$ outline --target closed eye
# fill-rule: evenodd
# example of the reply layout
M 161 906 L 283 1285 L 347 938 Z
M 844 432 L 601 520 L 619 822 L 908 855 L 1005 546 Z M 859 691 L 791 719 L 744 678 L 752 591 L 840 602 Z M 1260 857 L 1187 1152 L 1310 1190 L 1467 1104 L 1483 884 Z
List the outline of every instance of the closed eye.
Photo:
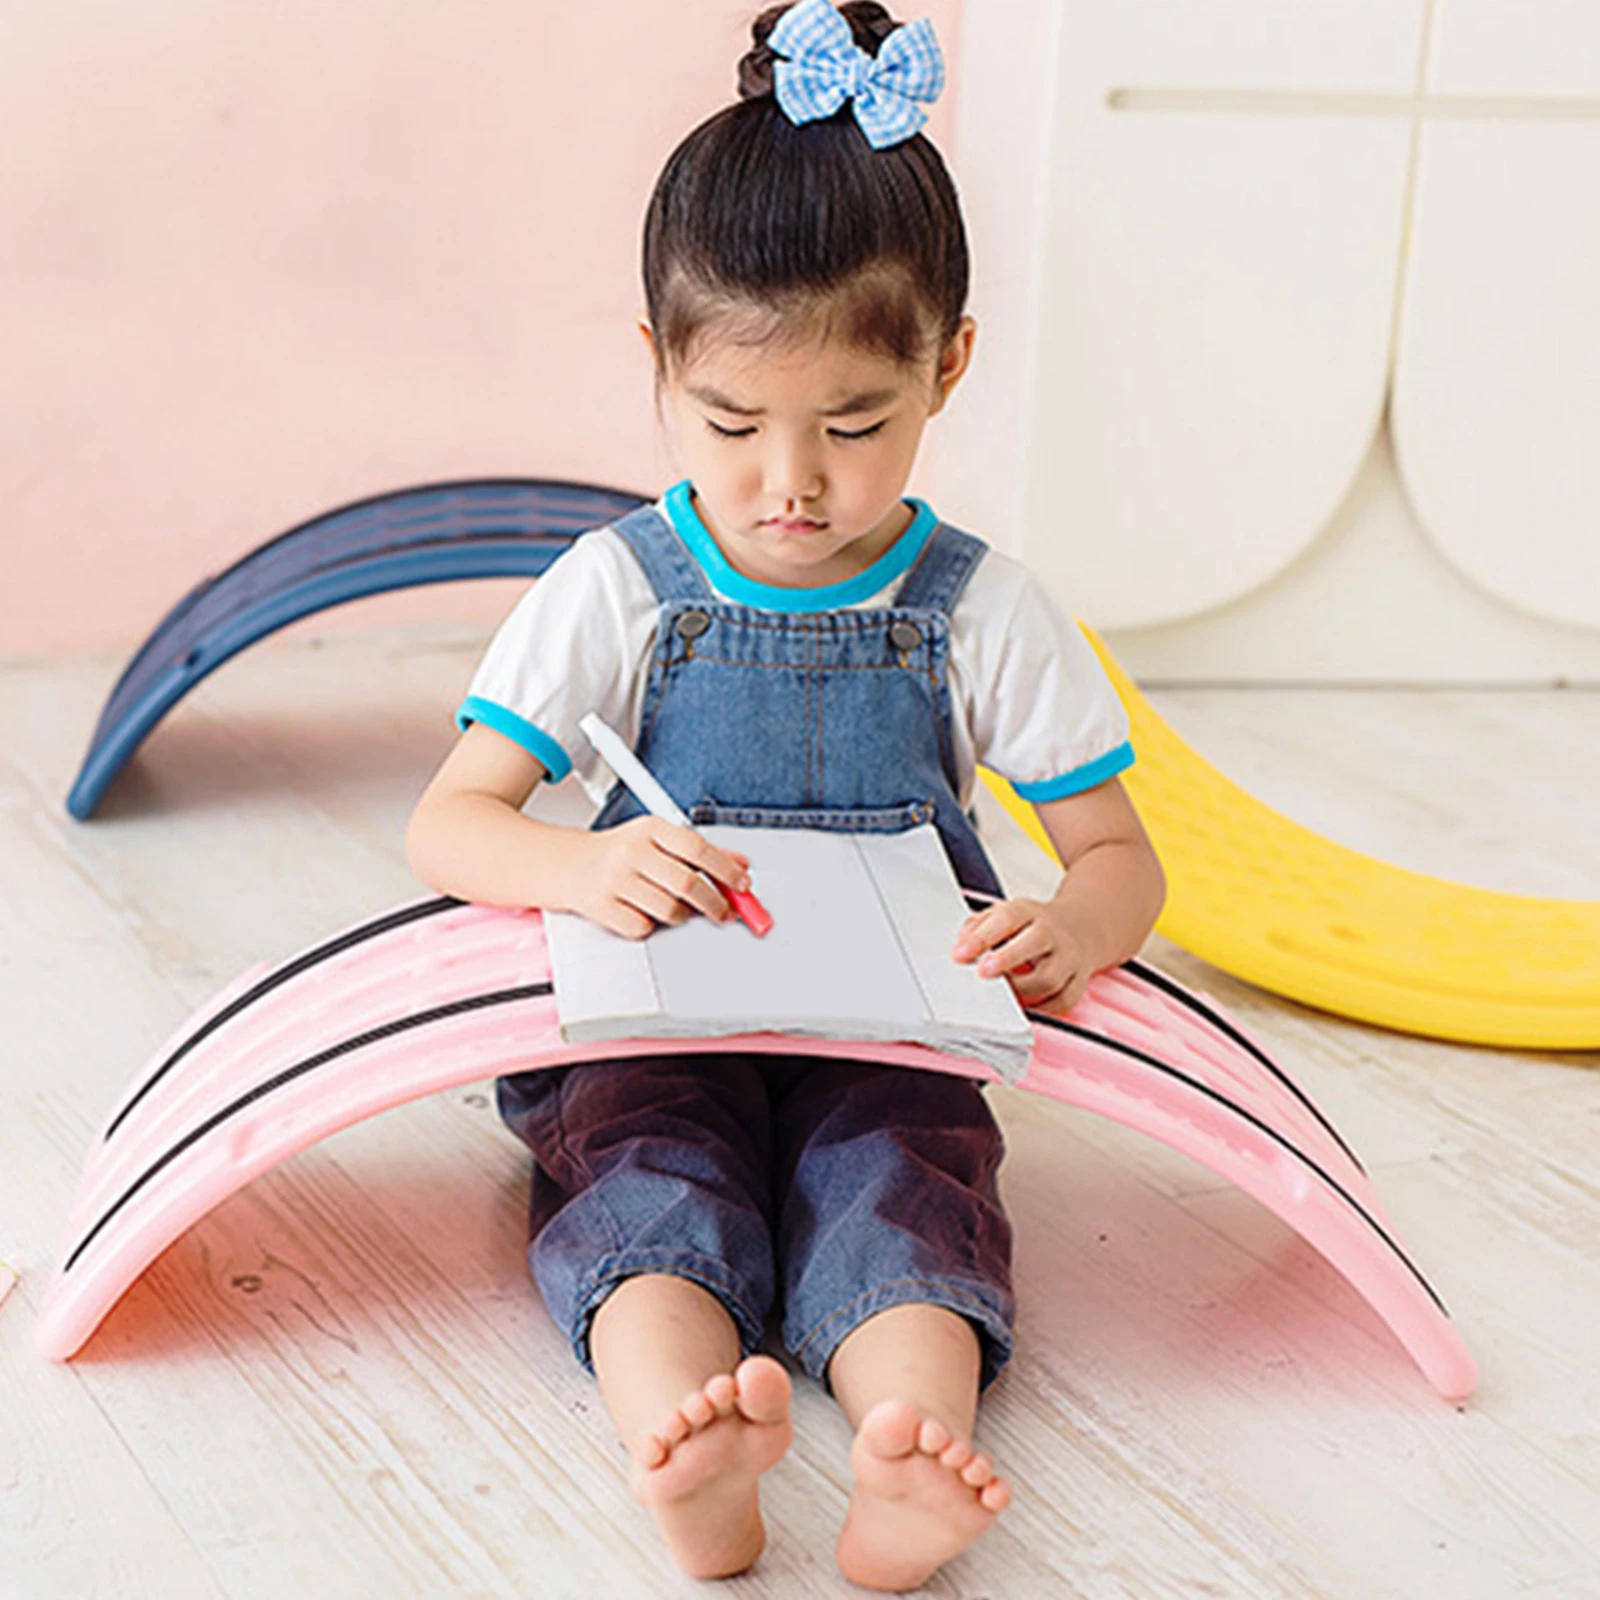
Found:
M 879 432 L 885 425 L 887 419 L 883 419 L 867 428 L 853 431 L 834 429 L 828 430 L 831 437 L 841 440 L 853 441 L 868 438 Z M 725 428 L 708 418 L 704 418 L 706 425 L 714 436 L 726 439 L 735 439 L 749 437 L 756 432 L 756 428 L 731 429 Z

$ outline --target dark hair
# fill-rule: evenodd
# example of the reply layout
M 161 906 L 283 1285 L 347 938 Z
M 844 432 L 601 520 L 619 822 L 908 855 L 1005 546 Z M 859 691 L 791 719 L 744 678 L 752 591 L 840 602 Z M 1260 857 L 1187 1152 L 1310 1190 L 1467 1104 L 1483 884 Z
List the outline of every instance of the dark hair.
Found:
M 739 101 L 713 115 L 684 137 L 663 168 L 649 202 L 643 232 L 643 279 L 660 374 L 686 363 L 700 334 L 714 321 L 726 335 L 749 344 L 797 335 L 837 336 L 856 347 L 914 366 L 956 335 L 970 280 L 967 242 L 956 190 L 938 150 L 920 133 L 882 150 L 867 143 L 848 99 L 835 115 L 800 126 L 792 124 L 773 96 L 773 54 L 765 42 L 788 5 L 769 6 L 752 23 L 753 48 L 738 62 Z M 899 24 L 874 0 L 850 0 L 839 7 L 859 47 L 873 55 Z

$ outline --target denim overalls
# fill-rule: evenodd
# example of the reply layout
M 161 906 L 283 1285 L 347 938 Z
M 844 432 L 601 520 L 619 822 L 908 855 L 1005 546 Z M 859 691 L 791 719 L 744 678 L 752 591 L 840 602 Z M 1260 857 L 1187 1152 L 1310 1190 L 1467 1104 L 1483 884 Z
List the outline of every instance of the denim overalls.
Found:
M 864 1319 L 897 1303 L 937 1303 L 965 1316 L 979 1332 L 986 1384 L 1008 1359 L 1014 1313 L 1009 1272 L 1011 1233 L 995 1185 L 1004 1142 L 977 1084 L 965 1077 L 828 1058 L 714 1053 L 600 1062 L 503 1078 L 497 1086 L 501 1115 L 535 1153 L 529 1261 L 547 1306 L 587 1366 L 589 1321 L 607 1294 L 629 1275 L 670 1272 L 702 1284 L 727 1306 L 747 1353 L 757 1349 L 781 1278 L 784 1345 L 819 1379 L 838 1343 Z M 894 832 L 933 819 L 963 884 L 998 895 L 1000 886 L 955 791 L 948 684 L 949 612 L 985 550 L 979 540 L 938 523 L 889 608 L 795 613 L 721 600 L 671 523 L 651 505 L 614 525 L 653 583 L 661 614 L 642 711 L 639 755 L 696 822 Z M 639 814 L 637 802 L 618 784 L 593 824 L 605 828 Z

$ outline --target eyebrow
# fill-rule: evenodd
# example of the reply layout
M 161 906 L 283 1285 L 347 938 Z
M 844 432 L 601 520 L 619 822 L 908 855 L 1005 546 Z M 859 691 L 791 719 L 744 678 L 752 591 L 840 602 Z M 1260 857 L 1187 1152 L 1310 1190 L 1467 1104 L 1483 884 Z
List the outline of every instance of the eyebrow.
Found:
M 878 388 L 856 394 L 835 405 L 823 409 L 820 414 L 827 417 L 846 415 L 878 408 L 899 397 L 899 389 Z M 737 416 L 754 417 L 764 414 L 762 409 L 744 407 L 712 387 L 700 385 L 687 385 L 686 389 L 690 396 L 712 407 Z

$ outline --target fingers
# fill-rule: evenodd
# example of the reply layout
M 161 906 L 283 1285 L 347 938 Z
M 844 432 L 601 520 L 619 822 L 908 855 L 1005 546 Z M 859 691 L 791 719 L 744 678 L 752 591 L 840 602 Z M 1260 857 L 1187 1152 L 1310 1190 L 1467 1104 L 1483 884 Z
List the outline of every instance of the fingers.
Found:
M 1092 973 L 1082 972 L 1072 976 L 1070 981 L 1057 991 L 1035 999 L 1022 996 L 1019 990 L 1019 999 L 1032 1008 L 1056 1015 L 1067 1015 L 1086 992 Z
M 645 937 L 655 926 L 680 924 L 698 912 L 722 924 L 735 915 L 718 885 L 720 881 L 739 888 L 749 887 L 748 856 L 719 848 L 694 831 L 648 816 L 607 831 L 604 881 L 605 909 L 594 919 L 630 940 Z
M 740 853 L 721 849 L 693 830 L 662 823 L 652 836 L 659 849 L 720 883 L 738 889 L 749 889 L 749 858 Z
M 1080 996 L 1088 975 L 1079 973 L 1083 958 L 1076 942 L 1056 927 L 1043 903 L 1024 899 L 1005 900 L 970 917 L 960 928 L 952 955 L 960 963 L 976 962 L 978 975 L 986 979 L 1006 977 L 1021 1003 L 1037 1008 L 1047 1003 L 1056 1010 L 1059 995 L 1063 1010 Z
M 993 976 L 1010 969 L 1015 963 L 1001 958 L 1002 947 L 1009 948 L 1027 929 L 1043 927 L 1041 916 L 1044 908 L 1038 902 L 1024 899 L 1004 900 L 968 918 L 959 931 L 953 955 L 958 962 L 978 961 L 980 976 Z M 1043 952 L 1049 941 L 1047 937 L 1038 950 L 1026 950 L 1016 959 L 1029 960 Z M 1004 963 L 995 965 L 998 958 Z
M 979 959 L 977 965 L 979 976 L 989 978 L 1009 974 L 1024 975 L 1046 961 L 1056 948 L 1055 936 L 1045 923 L 1034 921 L 1025 924 L 1019 931 L 988 950 Z
M 749 887 L 748 861 L 713 845 L 695 832 L 663 824 L 664 833 L 651 836 L 655 851 L 641 865 L 641 875 L 684 908 L 679 914 L 662 920 L 682 921 L 694 911 L 724 923 L 735 915 L 718 885 L 724 883 L 735 888 Z
M 671 884 L 659 880 L 648 867 L 638 871 L 617 889 L 617 897 L 622 903 L 639 911 L 654 925 L 673 926 L 683 923 L 699 909 L 677 893 Z
M 633 941 L 643 939 L 658 925 L 649 915 L 615 898 L 606 898 L 583 911 L 592 921 L 623 938 Z

